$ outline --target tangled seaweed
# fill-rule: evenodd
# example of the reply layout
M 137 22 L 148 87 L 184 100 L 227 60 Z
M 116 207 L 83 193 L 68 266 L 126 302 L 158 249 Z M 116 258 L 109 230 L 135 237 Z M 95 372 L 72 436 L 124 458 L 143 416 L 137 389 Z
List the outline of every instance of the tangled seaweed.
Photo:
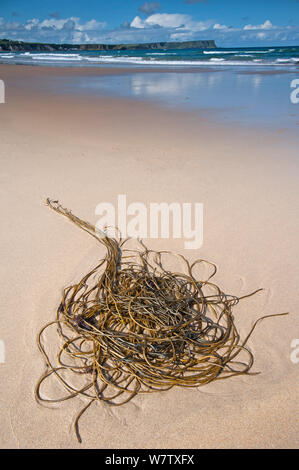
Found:
M 216 272 L 216 265 L 201 259 L 190 264 L 182 255 L 178 255 L 185 264 L 187 274 L 171 272 L 163 267 L 162 258 L 166 251 L 156 252 L 149 249 L 140 241 L 141 251 L 125 249 L 126 240 L 109 237 L 94 226 L 78 218 L 56 201 L 47 200 L 48 206 L 68 219 L 106 246 L 106 256 L 80 282 L 65 289 L 55 320 L 45 325 L 38 335 L 38 345 L 47 363 L 47 370 L 38 382 L 35 393 L 39 402 L 60 402 L 78 396 L 84 397 L 88 402 L 75 419 L 75 430 L 78 441 L 81 442 L 78 425 L 79 419 L 91 404 L 97 400 L 118 406 L 128 402 L 137 394 L 168 390 L 174 386 L 197 387 L 218 380 L 242 374 L 248 374 L 253 364 L 253 354 L 245 345 L 258 322 L 267 316 L 259 318 L 254 324 L 246 338 L 242 342 L 234 322 L 233 308 L 240 300 L 253 295 L 261 289 L 241 298 L 226 294 L 211 280 Z M 55 323 L 62 342 L 57 357 L 57 364 L 53 365 L 46 351 L 41 338 L 45 330 Z M 65 397 L 51 400 L 42 397 L 40 388 L 43 382 L 53 374 L 68 393 Z M 209 265 L 212 272 L 207 280 L 200 281 L 195 278 L 194 268 L 201 263 Z M 83 386 L 77 387 L 71 382 L 75 374 L 83 374 L 85 381 Z M 246 352 L 247 360 L 236 360 L 241 352 Z

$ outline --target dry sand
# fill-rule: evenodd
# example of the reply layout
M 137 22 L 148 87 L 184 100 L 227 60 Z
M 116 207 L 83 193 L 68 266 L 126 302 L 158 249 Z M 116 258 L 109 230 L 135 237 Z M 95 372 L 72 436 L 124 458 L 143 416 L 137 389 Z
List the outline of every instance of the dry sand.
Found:
M 93 99 L 87 96 L 62 96 L 32 87 L 53 70 L 28 67 L 0 66 L 0 78 L 6 81 L 6 104 L 0 105 L 1 215 L 1 295 L 0 338 L 5 344 L 6 360 L 0 366 L 0 447 L 41 448 L 212 448 L 290 448 L 298 446 L 297 389 L 298 365 L 291 361 L 291 341 L 298 337 L 298 290 L 299 280 L 298 257 L 298 155 L 295 144 L 282 133 L 224 127 L 207 122 L 204 114 L 171 112 L 153 105 L 109 98 Z M 261 371 L 260 375 L 234 378 L 193 390 L 176 388 L 168 392 L 139 396 L 123 407 L 115 408 L 98 404 L 89 409 L 82 418 L 80 426 L 83 444 L 77 443 L 72 427 L 77 412 L 84 404 L 79 398 L 55 406 L 43 407 L 35 402 L 33 389 L 45 366 L 36 345 L 37 332 L 43 324 L 53 319 L 63 288 L 93 265 L 100 252 L 93 240 L 47 208 L 44 203 L 46 196 L 57 198 L 82 218 L 96 223 L 95 207 L 101 200 L 116 203 L 117 194 L 126 194 L 129 202 L 204 202 L 204 244 L 199 251 L 184 250 L 183 240 L 147 240 L 152 248 L 167 248 L 184 253 L 190 259 L 203 257 L 216 263 L 219 270 L 215 281 L 227 292 L 241 296 L 262 286 L 264 291 L 240 303 L 236 310 L 237 323 L 243 338 L 258 316 L 289 311 L 290 316 L 268 319 L 257 328 L 248 345 L 255 355 L 254 371 Z M 59 391 L 54 383 L 52 392 Z M 74 70 L 62 73 L 82 73 Z

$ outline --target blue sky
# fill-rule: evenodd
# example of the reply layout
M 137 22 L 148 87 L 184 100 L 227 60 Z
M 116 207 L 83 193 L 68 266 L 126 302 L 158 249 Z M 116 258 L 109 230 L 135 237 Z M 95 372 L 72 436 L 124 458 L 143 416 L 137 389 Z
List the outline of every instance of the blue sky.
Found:
M 180 41 L 202 39 L 214 39 L 219 46 L 278 45 L 299 45 L 299 0 L 166 0 L 154 1 L 132 0 L 91 0 L 87 2 L 72 0 L 28 0 L 0 0 L 0 38 L 42 42 L 97 43 L 143 42 L 166 41 Z

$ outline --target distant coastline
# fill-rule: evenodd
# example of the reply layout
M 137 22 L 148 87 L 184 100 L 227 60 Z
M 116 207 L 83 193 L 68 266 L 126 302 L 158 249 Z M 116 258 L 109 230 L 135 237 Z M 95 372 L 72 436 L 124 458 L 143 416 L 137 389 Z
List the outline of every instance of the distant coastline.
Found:
M 149 43 L 127 44 L 62 44 L 40 43 L 35 43 L 19 41 L 15 41 L 6 39 L 0 39 L 0 51 L 7 52 L 5 51 L 15 52 L 26 51 L 24 52 L 37 51 L 69 51 L 78 50 L 99 51 L 97 50 L 107 51 L 120 50 L 118 51 L 131 50 L 145 50 L 186 49 L 214 49 L 217 47 L 214 40 L 204 40 L 180 42 L 159 42 Z

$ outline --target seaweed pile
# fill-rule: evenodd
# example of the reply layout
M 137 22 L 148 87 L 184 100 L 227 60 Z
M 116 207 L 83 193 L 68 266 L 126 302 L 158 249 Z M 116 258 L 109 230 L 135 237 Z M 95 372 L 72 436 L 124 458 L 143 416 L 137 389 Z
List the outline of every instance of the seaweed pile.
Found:
M 185 273 L 170 272 L 163 265 L 163 256 L 170 252 L 149 250 L 140 240 L 140 251 L 126 248 L 127 240 L 109 237 L 94 226 L 82 220 L 55 201 L 47 199 L 47 203 L 50 208 L 63 215 L 106 247 L 106 256 L 77 283 L 66 288 L 57 311 L 56 319 L 42 327 L 38 337 L 38 345 L 47 363 L 47 370 L 38 382 L 35 393 L 39 402 L 58 402 L 81 396 L 87 400 L 87 404 L 79 413 L 75 421 L 76 438 L 81 442 L 78 425 L 79 418 L 94 401 L 102 401 L 115 406 L 123 405 L 137 394 L 169 390 L 173 386 L 196 387 L 233 376 L 250 373 L 254 358 L 246 344 L 257 323 L 265 317 L 260 318 L 256 321 L 245 339 L 241 340 L 234 321 L 233 309 L 240 300 L 253 295 L 261 289 L 243 297 L 228 295 L 211 281 L 217 270 L 215 265 L 201 259 L 190 264 L 184 256 L 178 255 L 185 265 Z M 51 361 L 42 340 L 42 335 L 47 328 L 55 323 L 60 338 L 56 364 Z M 54 399 L 43 398 L 40 386 L 51 376 L 55 376 L 67 393 L 65 397 Z M 211 273 L 207 280 L 197 280 L 193 271 L 200 263 L 211 267 Z M 75 387 L 73 378 L 79 373 L 85 384 Z

